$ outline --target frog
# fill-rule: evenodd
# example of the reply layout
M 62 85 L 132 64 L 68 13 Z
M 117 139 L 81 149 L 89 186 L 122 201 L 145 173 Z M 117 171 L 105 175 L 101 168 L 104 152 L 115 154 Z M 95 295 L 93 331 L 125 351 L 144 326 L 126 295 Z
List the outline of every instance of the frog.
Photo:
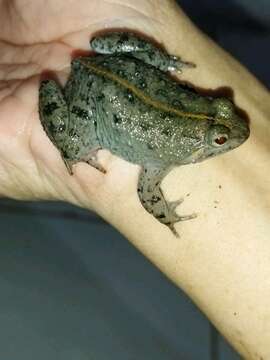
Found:
M 183 60 L 179 57 L 168 53 L 165 48 L 134 32 L 126 31 L 111 31 L 93 36 L 89 43 L 93 52 L 85 56 L 75 57 L 71 62 L 71 69 L 69 77 L 63 89 L 54 79 L 46 79 L 41 82 L 39 90 L 39 113 L 42 126 L 52 143 L 57 147 L 71 175 L 73 165 L 79 162 L 85 162 L 102 172 L 106 173 L 105 169 L 99 164 L 97 154 L 100 149 L 107 149 L 113 154 L 127 161 L 140 166 L 137 189 L 137 193 L 143 208 L 157 220 L 171 230 L 176 237 L 180 236 L 174 225 L 180 221 L 194 218 L 196 214 L 180 215 L 176 210 L 183 200 L 167 201 L 161 186 L 162 180 L 175 167 L 199 162 L 229 151 L 237 147 L 248 139 L 250 131 L 247 121 L 239 115 L 236 107 L 232 101 L 225 97 L 214 97 L 201 94 L 193 87 L 180 81 L 173 73 L 180 73 L 186 68 L 193 68 L 195 64 Z

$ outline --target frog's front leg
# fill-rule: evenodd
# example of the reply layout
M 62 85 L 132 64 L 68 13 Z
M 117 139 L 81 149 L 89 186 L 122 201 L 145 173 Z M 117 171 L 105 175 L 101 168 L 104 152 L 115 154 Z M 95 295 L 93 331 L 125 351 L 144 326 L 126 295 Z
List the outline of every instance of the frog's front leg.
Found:
M 179 235 L 174 228 L 174 224 L 180 221 L 192 219 L 196 217 L 196 214 L 181 216 L 176 213 L 176 209 L 178 205 L 182 203 L 183 200 L 171 201 L 171 202 L 166 200 L 161 189 L 161 182 L 168 172 L 168 169 L 154 168 L 147 166 L 142 169 L 139 177 L 138 188 L 138 195 L 143 206 L 147 211 L 151 214 L 160 222 L 168 226 L 177 237 L 179 237 Z
M 134 57 L 144 61 L 144 62 L 156 67 L 163 71 L 176 71 L 181 72 L 183 67 L 194 67 L 194 64 L 182 61 L 179 57 L 167 54 L 167 53 L 150 42 L 131 32 L 110 32 L 93 38 L 90 43 L 92 48 L 97 52 L 103 54 L 123 53 L 127 53 Z

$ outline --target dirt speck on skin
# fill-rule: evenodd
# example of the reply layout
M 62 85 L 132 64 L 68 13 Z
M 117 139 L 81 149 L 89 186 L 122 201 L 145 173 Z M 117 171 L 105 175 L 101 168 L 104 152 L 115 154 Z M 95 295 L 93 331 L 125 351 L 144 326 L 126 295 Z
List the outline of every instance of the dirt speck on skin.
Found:
M 222 186 L 220 185 L 217 187 L 220 189 L 222 189 Z

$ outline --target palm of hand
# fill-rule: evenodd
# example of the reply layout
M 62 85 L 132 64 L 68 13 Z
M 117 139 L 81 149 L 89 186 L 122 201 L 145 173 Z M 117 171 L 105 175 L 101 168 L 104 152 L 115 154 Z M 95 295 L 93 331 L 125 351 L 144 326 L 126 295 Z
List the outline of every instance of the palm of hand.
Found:
M 78 199 L 72 195 L 72 191 L 67 190 L 63 191 L 63 183 L 68 175 L 63 165 L 59 159 L 59 154 L 45 135 L 40 124 L 38 113 L 38 90 L 40 79 L 40 74 L 46 70 L 50 70 L 56 73 L 60 81 L 65 81 L 69 70 L 70 58 L 75 46 L 87 50 L 90 31 L 89 26 L 93 20 L 92 11 L 97 5 L 94 0 L 90 3 L 84 0 L 77 2 L 49 1 L 45 2 L 19 0 L 21 1 L 8 1 L 0 3 L 0 19 L 3 30 L 0 35 L 0 161 L 0 194 L 21 199 L 26 198 L 53 198 L 62 199 L 78 203 Z

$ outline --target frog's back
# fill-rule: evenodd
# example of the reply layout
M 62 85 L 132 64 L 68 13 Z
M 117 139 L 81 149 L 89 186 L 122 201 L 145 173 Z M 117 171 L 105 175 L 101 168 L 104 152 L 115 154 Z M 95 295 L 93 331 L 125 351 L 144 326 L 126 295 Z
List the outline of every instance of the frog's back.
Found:
M 190 120 L 186 117 L 180 117 L 168 110 L 170 109 L 196 112 L 196 98 L 201 102 L 208 104 L 209 100 L 199 97 L 196 93 L 184 89 L 175 81 L 165 73 L 137 59 L 124 55 L 117 55 L 107 56 L 100 55 L 93 57 L 76 59 L 72 64 L 73 72 L 70 82 L 66 88 L 66 96 L 69 97 L 69 102 L 78 105 L 78 98 L 84 100 L 80 107 L 89 113 L 89 105 L 92 114 L 96 119 L 96 131 L 101 147 L 109 149 L 115 154 L 129 161 L 142 165 L 146 163 L 159 164 L 176 163 L 176 160 L 189 154 L 179 154 L 175 145 L 183 140 L 182 132 L 190 127 Z M 197 110 L 201 109 L 201 103 Z M 190 147 L 186 146 L 187 152 Z
M 91 57 L 78 59 L 75 61 L 83 61 L 83 64 L 87 67 L 92 67 L 91 71 L 104 70 L 104 76 L 114 75 L 116 79 L 123 79 L 133 91 L 137 90 L 158 103 L 161 102 L 169 105 L 174 108 L 195 113 L 209 113 L 210 98 L 200 96 L 193 90 L 175 80 L 171 75 L 160 70 L 159 69 L 131 56 L 124 54 L 114 54 L 112 55 L 99 55 Z

